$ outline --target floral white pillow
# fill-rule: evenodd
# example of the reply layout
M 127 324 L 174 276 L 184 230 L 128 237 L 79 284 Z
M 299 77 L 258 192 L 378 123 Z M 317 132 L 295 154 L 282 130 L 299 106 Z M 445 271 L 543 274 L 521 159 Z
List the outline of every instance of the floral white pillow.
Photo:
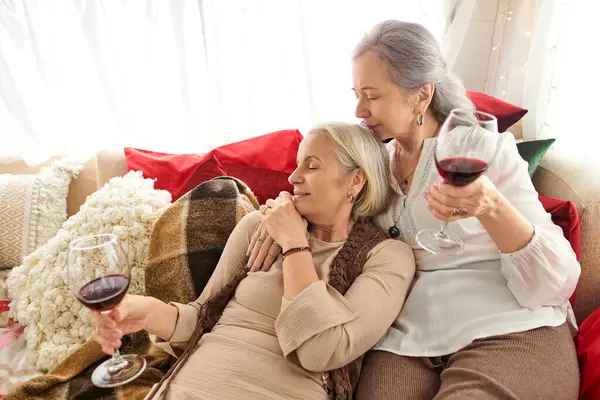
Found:
M 144 264 L 152 226 L 158 217 L 171 203 L 171 196 L 167 191 L 154 189 L 154 180 L 144 179 L 141 172 L 132 172 L 122 177 L 113 178 L 101 189 L 89 196 L 79 212 L 67 220 L 57 234 L 44 245 L 25 258 L 23 265 L 13 268 L 7 281 L 9 294 L 13 300 L 10 305 L 10 316 L 25 326 L 29 358 L 34 362 L 38 370 L 46 371 L 91 336 L 91 323 L 89 311 L 76 300 L 68 289 L 66 266 L 69 241 L 81 236 L 99 233 L 113 233 L 117 236 L 129 258 L 132 268 L 129 294 L 144 294 Z
M 24 257 L 46 242 L 55 235 L 67 218 L 67 198 L 71 179 L 77 177 L 82 168 L 81 164 L 71 162 L 65 159 L 56 161 L 51 166 L 43 168 L 38 174 L 26 174 L 20 175 L 0 174 L 0 240 L 0 269 L 6 269 L 14 267 L 22 263 Z

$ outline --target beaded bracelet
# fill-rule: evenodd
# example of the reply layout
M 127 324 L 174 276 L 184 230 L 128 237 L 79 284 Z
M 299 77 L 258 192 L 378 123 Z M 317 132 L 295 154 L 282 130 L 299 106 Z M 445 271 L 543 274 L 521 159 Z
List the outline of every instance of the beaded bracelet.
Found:
M 306 251 L 311 252 L 311 251 L 310 247 L 306 246 L 301 246 L 303 247 L 297 247 L 291 248 L 282 253 L 283 259 L 285 259 L 285 257 L 289 255 L 297 252 Z

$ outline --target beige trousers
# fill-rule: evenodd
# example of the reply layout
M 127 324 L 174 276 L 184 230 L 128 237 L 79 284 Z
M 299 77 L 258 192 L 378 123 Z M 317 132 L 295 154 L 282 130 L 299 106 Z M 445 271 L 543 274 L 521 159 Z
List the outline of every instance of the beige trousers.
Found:
M 442 400 L 484 399 L 537 400 L 574 400 L 578 398 L 580 375 L 574 344 L 568 325 L 564 324 L 558 327 L 543 327 L 528 331 L 476 340 L 465 348 L 449 356 L 429 358 L 406 357 L 383 351 L 369 351 L 364 359 L 362 371 L 355 394 L 356 400 L 413 400 L 429 399 Z

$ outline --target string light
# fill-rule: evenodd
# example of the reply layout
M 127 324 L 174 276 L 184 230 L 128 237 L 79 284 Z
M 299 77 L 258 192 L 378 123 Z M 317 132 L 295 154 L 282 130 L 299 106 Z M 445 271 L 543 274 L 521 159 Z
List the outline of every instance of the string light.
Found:
M 527 67 L 527 63 L 526 63 L 520 67 L 520 73 L 523 74 L 525 73 Z
M 512 20 L 512 16 L 514 13 L 515 12 L 508 10 L 510 9 L 506 9 L 506 10 L 500 14 L 505 16 L 505 20 L 509 21 Z

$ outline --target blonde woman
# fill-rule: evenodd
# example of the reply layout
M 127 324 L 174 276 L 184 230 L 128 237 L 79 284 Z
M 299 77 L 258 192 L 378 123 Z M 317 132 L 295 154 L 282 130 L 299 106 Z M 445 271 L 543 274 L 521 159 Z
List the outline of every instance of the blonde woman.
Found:
M 149 297 L 128 295 L 116 310 L 107 315 L 92 314 L 98 333 L 95 338 L 108 355 L 119 346 L 122 335 L 144 329 L 162 339 L 164 349 L 181 359 L 181 365 L 171 369 L 176 371 L 152 391 L 148 398 L 193 399 L 304 399 L 351 398 L 358 374 L 356 361 L 382 337 L 399 313 L 413 278 L 415 264 L 411 249 L 404 243 L 387 238 L 365 219 L 385 211 L 391 200 L 389 161 L 384 146 L 359 124 L 323 124 L 310 131 L 301 143 L 297 159 L 298 167 L 288 179 L 294 187 L 294 194 L 284 193 L 261 210 L 243 218 L 231 234 L 215 272 L 198 300 L 191 304 L 166 304 Z M 248 257 L 245 252 L 260 222 L 284 251 L 276 257 L 270 271 L 247 273 Z M 197 342 L 203 318 L 215 312 L 214 305 L 226 296 L 232 296 L 216 325 Z

